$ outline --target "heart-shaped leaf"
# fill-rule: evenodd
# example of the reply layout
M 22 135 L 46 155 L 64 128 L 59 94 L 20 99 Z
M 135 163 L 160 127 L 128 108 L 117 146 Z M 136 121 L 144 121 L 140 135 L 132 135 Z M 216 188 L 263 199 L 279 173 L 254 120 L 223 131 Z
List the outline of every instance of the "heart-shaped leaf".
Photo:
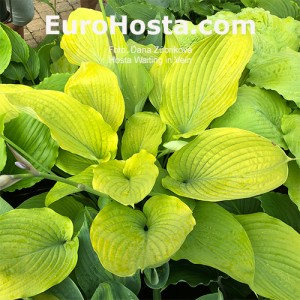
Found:
M 140 112 L 135 114 L 129 118 L 126 124 L 125 131 L 122 138 L 122 142 L 121 151 L 123 159 L 127 159 L 134 154 L 139 152 L 143 149 L 155 156 L 157 155 L 158 148 L 162 141 L 162 136 L 166 128 L 165 124 L 160 119 L 159 115 L 149 112 Z
M 104 207 L 97 216 L 94 221 L 91 228 L 91 238 L 92 244 L 103 266 L 111 272 L 120 276 L 128 276 L 132 275 L 139 269 L 143 270 L 150 267 L 154 268 L 166 262 L 180 247 L 196 223 L 189 207 L 175 197 L 163 195 L 150 198 L 145 204 L 142 212 L 119 204 L 114 202 Z
M 239 281 L 246 283 L 252 283 L 254 274 L 254 256 L 250 241 L 244 229 L 229 212 L 218 205 L 213 203 L 198 202 L 193 211 L 193 215 L 196 220 L 196 225 L 193 230 L 188 236 L 180 249 L 172 258 L 176 260 L 183 259 L 187 259 L 193 263 L 209 266 L 218 269 Z
M 59 283 L 68 276 L 75 266 L 77 261 L 78 239 L 76 237 L 72 239 L 73 231 L 73 225 L 71 220 L 56 213 L 52 210 L 48 208 L 39 208 L 35 209 L 16 209 L 0 216 L 0 241 L 1 245 L 0 258 L 0 299 L 13 299 L 33 296 L 46 290 Z
M 25 94 L 22 90 L 16 90 L 14 85 L 1 85 L 1 91 L 9 100 L 15 106 L 38 119 L 49 127 L 53 138 L 59 143 L 60 147 L 66 150 L 92 160 L 108 160 L 115 156 L 117 148 L 117 135 L 107 123 L 103 119 L 100 113 L 96 111 L 92 108 L 63 93 L 55 91 L 46 91 L 27 89 Z
M 80 68 L 76 72 L 75 74 L 70 77 L 65 87 L 65 92 L 79 101 L 92 107 L 99 112 L 100 112 L 106 122 L 111 126 L 114 131 L 117 131 L 119 127 L 122 123 L 124 118 L 125 108 L 124 100 L 120 88 L 119 88 L 117 76 L 109 69 L 94 62 L 87 62 L 81 64 Z
M 281 221 L 266 214 L 262 213 L 256 213 L 256 214 L 236 216 L 237 220 L 241 223 L 247 233 L 253 248 L 255 259 L 255 270 L 254 283 L 250 285 L 251 289 L 261 296 L 272 299 L 283 299 L 292 300 L 300 298 L 300 287 L 299 283 L 300 273 L 300 235 L 293 229 Z
M 252 38 L 250 34 L 230 34 L 224 35 L 213 35 L 199 42 L 192 46 L 190 51 L 181 55 L 179 60 L 174 62 L 170 68 L 163 82 L 162 101 L 160 108 L 160 113 L 162 120 L 176 130 L 178 137 L 183 137 L 187 138 L 197 134 L 206 129 L 213 119 L 220 116 L 235 102 L 237 93 L 239 79 L 244 69 L 252 54 Z
M 125 205 L 133 205 L 144 199 L 151 191 L 154 185 L 159 172 L 155 164 L 156 159 L 153 155 L 142 149 L 139 153 L 135 154 L 125 161 L 118 161 L 116 160 L 102 163 L 94 169 L 93 188 L 100 192 L 108 195 L 115 200 Z
M 284 183 L 287 177 L 288 171 L 287 163 L 290 159 L 285 154 L 283 150 L 270 141 L 251 132 L 235 128 L 214 128 L 216 129 L 207 130 L 202 133 L 190 143 L 174 153 L 168 162 L 167 169 L 170 176 L 166 177 L 163 181 L 164 186 L 178 195 L 200 200 L 211 201 L 218 201 L 245 198 L 250 197 L 264 193 L 274 189 Z

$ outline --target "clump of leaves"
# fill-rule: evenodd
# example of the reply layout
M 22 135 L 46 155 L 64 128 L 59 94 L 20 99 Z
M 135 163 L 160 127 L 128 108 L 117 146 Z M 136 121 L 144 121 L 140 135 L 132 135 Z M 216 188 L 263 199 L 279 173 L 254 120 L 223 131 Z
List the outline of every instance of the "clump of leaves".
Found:
M 154 290 L 154 298 L 169 285 L 184 280 L 193 286 L 230 277 L 250 287 L 256 294 L 273 299 L 294 299 L 300 296 L 298 280 L 300 275 L 299 196 L 299 67 L 299 36 L 294 29 L 300 26 L 294 19 L 280 19 L 261 9 L 248 9 L 238 14 L 220 13 L 210 18 L 252 18 L 257 24 L 257 35 L 253 38 L 249 33 L 203 36 L 197 40 L 187 37 L 184 41 L 173 34 L 166 37 L 165 49 L 190 46 L 191 51 L 183 53 L 164 51 L 159 55 L 141 50 L 154 48 L 125 40 L 119 29 L 112 37 L 113 47 L 125 49 L 114 54 L 109 49 L 110 42 L 106 35 L 97 35 L 90 29 L 84 34 L 64 35 L 60 44 L 70 64 L 80 67 L 64 84 L 52 76 L 42 82 L 38 88 L 9 84 L 0 84 L 0 165 L 2 172 L 0 184 L 5 199 L 10 192 L 32 186 L 44 178 L 58 181 L 50 190 L 30 198 L 14 209 L 0 197 L 0 298 L 12 298 L 71 295 L 79 299 L 105 299 L 110 295 L 116 299 L 136 299 L 141 287 L 140 274 L 144 275 L 146 284 Z M 106 19 L 100 12 L 79 9 L 71 14 L 69 21 Z M 11 45 L 3 29 L 0 33 L 7 51 L 0 63 L 2 73 L 7 67 L 11 57 Z M 200 272 L 200 264 L 210 268 L 201 270 L 209 277 L 195 279 L 192 272 Z M 271 192 L 285 184 L 290 195 Z M 132 45 L 141 49 L 140 53 L 132 53 Z M 5 141 L 11 145 L 13 156 L 7 149 Z M 213 296 L 223 297 L 221 290 Z

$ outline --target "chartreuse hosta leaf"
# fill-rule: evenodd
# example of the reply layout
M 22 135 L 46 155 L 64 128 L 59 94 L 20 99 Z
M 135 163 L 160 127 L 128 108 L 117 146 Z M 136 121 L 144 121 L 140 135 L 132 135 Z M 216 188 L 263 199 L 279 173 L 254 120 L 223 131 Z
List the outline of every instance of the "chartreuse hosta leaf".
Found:
M 281 299 L 292 300 L 300 298 L 300 288 L 299 284 L 300 270 L 300 259 L 299 255 L 300 249 L 300 237 L 298 233 L 288 225 L 277 219 L 269 216 L 263 213 L 255 213 L 257 214 L 235 216 L 247 233 L 253 248 L 255 260 L 255 271 L 254 282 L 250 286 L 256 293 L 264 297 L 272 299 Z
M 300 108 L 300 93 L 299 89 L 300 79 L 300 74 L 299 70 L 300 66 L 300 53 L 290 49 L 286 49 L 277 53 L 266 56 L 258 60 L 251 66 L 248 81 L 262 88 L 274 90 L 281 94 L 285 99 L 294 101 Z
M 117 135 L 112 129 L 103 119 L 102 115 L 91 107 L 83 104 L 72 97 L 60 92 L 52 91 L 40 91 L 31 89 L 25 93 L 15 89 L 14 85 L 2 85 L 0 93 L 4 93 L 11 103 L 21 110 L 34 116 L 49 127 L 53 138 L 56 140 L 63 149 L 92 160 L 108 160 L 115 156 L 117 148 Z
M 76 237 L 72 239 L 73 231 L 73 225 L 70 219 L 62 216 L 47 208 L 40 208 L 36 209 L 19 209 L 8 212 L 0 216 L 0 237 L 1 245 L 0 258 L 1 262 L 0 269 L 0 299 L 14 299 L 33 296 L 44 291 L 57 284 L 67 277 L 76 265 L 77 260 L 78 238 Z
M 5 213 L 11 210 L 13 210 L 13 208 L 10 204 L 0 197 L 0 215 Z
M 120 63 L 118 66 L 120 74 L 120 78 L 122 86 L 122 92 L 124 97 L 125 103 L 125 111 L 126 117 L 130 117 L 132 115 L 137 112 L 142 111 L 146 100 L 148 98 L 149 94 L 153 87 L 153 81 L 147 69 L 141 63 L 137 62 L 130 53 L 127 58 L 129 62 Z
M 6 147 L 5 142 L 0 136 L 0 170 L 1 172 L 6 163 Z M 1 114 L 3 115 L 0 115 L 0 134 L 3 134 L 4 128 L 4 122 L 5 114 Z
M 76 33 L 64 34 L 61 43 L 61 47 L 64 51 L 64 53 L 67 58 L 72 64 L 79 65 L 83 62 L 87 62 L 90 61 L 99 63 L 111 69 L 114 69 L 114 63 L 107 36 L 104 29 L 103 25 L 101 24 L 104 20 L 101 12 L 82 8 L 79 8 L 70 14 L 67 27 L 70 32 L 72 28 Z M 117 58 L 120 58 L 128 52 L 126 43 L 123 35 L 118 27 L 116 25 L 115 33 L 112 33 L 112 41 L 115 48 L 117 49 L 116 54 Z M 80 29 L 82 22 L 91 23 L 85 27 L 84 33 Z M 109 25 L 111 19 L 107 18 Z M 77 25 L 73 27 L 72 22 Z M 103 34 L 96 34 L 98 33 L 103 31 Z
M 12 119 L 18 116 L 19 113 L 17 109 L 11 104 L 10 103 L 5 96 L 0 94 L 0 115 L 6 114 L 5 115 L 4 120 L 6 121 L 4 122 L 8 122 Z
M 56 166 L 65 172 L 65 173 L 73 175 L 78 175 L 76 174 L 80 173 L 90 166 L 94 164 L 98 164 L 96 160 L 90 160 L 83 157 L 64 150 L 59 148 L 59 152 L 58 157 L 56 161 Z
M 254 270 L 254 256 L 250 241 L 244 229 L 236 219 L 228 212 L 223 208 L 216 204 L 212 203 L 198 202 L 193 211 L 193 215 L 196 221 L 196 225 L 193 230 L 188 236 L 180 249 L 172 258 L 176 260 L 183 259 L 187 259 L 195 264 L 200 264 L 210 266 L 220 270 L 235 279 L 242 282 L 249 284 L 253 282 Z
M 286 104 L 284 99 L 279 95 L 276 92 L 263 90 L 257 87 L 251 87 L 245 85 L 239 88 L 238 93 L 237 100 L 234 105 L 229 108 L 224 115 L 214 120 L 211 127 L 235 127 L 251 131 L 269 139 L 283 148 L 288 149 L 283 137 L 281 129 L 281 120 L 284 114 L 289 114 L 291 110 Z
M 287 115 L 282 118 L 282 124 L 281 126 L 284 134 L 284 138 L 287 144 L 289 149 L 294 155 L 297 159 L 297 162 L 300 167 L 300 114 L 290 114 L 292 115 Z
M 163 81 L 168 71 L 175 59 L 178 54 L 176 56 L 176 49 L 181 48 L 177 40 L 174 35 L 165 35 L 165 45 L 163 49 L 164 50 L 157 60 L 153 65 L 150 71 L 150 73 L 153 79 L 154 85 L 149 96 L 149 99 L 154 107 L 155 107 L 158 111 L 161 103 Z M 171 51 L 167 50 L 171 49 Z
M 167 169 L 170 176 L 163 179 L 163 185 L 170 190 L 179 195 L 195 199 L 209 201 L 218 201 L 245 198 L 261 194 L 274 189 L 284 183 L 287 177 L 288 169 L 287 164 L 290 159 L 285 154 L 281 148 L 275 145 L 270 141 L 251 132 L 234 128 L 214 128 L 216 129 L 206 130 L 191 142 L 172 155 L 168 162 Z
M 183 137 L 187 138 L 198 134 L 206 128 L 213 119 L 220 116 L 235 102 L 238 86 L 238 81 L 244 69 L 252 54 L 252 38 L 250 34 L 230 34 L 224 35 L 213 35 L 197 43 L 192 48 L 191 53 L 185 53 L 180 57 L 188 63 L 177 61 L 173 63 L 163 82 L 162 101 L 160 108 L 160 114 L 163 121 L 174 128 L 177 133 L 177 137 Z
M 10 62 L 12 51 L 12 47 L 9 39 L 7 35 L 0 25 L 0 45 L 1 43 L 0 54 L 1 59 L 0 62 L 0 74 L 2 74 L 9 64 Z
M 156 267 L 166 262 L 180 247 L 195 225 L 195 221 L 192 215 L 192 211 L 182 202 L 176 197 L 163 195 L 150 198 L 145 204 L 142 212 L 122 205 L 115 202 L 108 205 L 102 209 L 93 222 L 91 229 L 91 238 L 92 244 L 103 266 L 109 271 L 120 276 L 129 276 L 135 273 L 139 269 L 143 270 L 150 267 Z
M 287 180 L 284 184 L 288 189 L 288 193 L 290 197 L 291 200 L 297 205 L 299 210 L 300 210 L 300 186 L 299 182 L 300 174 L 300 168 L 297 164 L 296 161 L 293 161 L 289 162 L 289 172 Z
M 162 136 L 166 128 L 166 126 L 161 120 L 158 114 L 153 113 L 149 112 L 140 112 L 133 115 L 127 120 L 124 135 L 123 133 L 121 151 L 123 160 L 130 157 L 134 154 L 139 152 L 143 149 L 155 156 L 157 155 L 158 148 L 162 141 Z
M 117 76 L 109 69 L 94 62 L 86 62 L 81 64 L 80 68 L 77 71 L 68 81 L 65 87 L 65 92 L 82 103 L 90 106 L 100 112 L 106 122 L 111 126 L 113 130 L 117 131 L 119 127 L 123 122 L 125 110 L 124 100 L 120 88 L 119 88 Z
M 153 187 L 157 178 L 159 171 L 155 164 L 156 159 L 153 155 L 142 149 L 140 152 L 132 156 L 125 161 L 114 160 L 104 163 L 102 163 L 94 169 L 93 188 L 100 192 L 108 195 L 113 199 L 125 205 L 133 205 L 141 201 L 149 194 Z

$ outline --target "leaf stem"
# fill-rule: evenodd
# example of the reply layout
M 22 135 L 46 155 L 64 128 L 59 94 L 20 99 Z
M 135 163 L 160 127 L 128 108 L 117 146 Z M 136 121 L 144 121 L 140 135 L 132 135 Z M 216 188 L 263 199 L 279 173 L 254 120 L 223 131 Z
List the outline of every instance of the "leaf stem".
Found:
M 161 300 L 161 289 L 153 289 L 153 300 Z
M 1 134 L 0 133 L 0 138 L 2 138 L 5 142 L 11 146 L 29 160 L 34 163 L 44 171 L 50 174 L 54 174 L 40 163 L 33 157 L 21 148 L 8 138 Z
M 10 176 L 15 179 L 20 179 L 36 177 L 41 177 L 45 179 L 52 180 L 57 182 L 61 182 L 75 187 L 79 189 L 79 191 L 85 191 L 92 194 L 96 195 L 100 197 L 107 197 L 107 195 L 99 192 L 88 186 L 84 184 L 78 183 L 67 178 L 65 178 L 58 176 L 54 174 L 51 174 L 40 172 L 37 174 L 33 174 L 29 173 L 25 174 L 15 174 Z

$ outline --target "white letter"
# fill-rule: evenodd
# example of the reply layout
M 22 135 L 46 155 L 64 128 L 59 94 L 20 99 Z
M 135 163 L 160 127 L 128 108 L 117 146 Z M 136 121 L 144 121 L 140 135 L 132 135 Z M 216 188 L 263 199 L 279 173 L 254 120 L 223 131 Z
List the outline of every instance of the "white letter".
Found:
M 80 33 L 82 34 L 86 34 L 86 26 L 91 24 L 91 20 L 81 20 L 80 23 Z
M 95 34 L 101 35 L 106 33 L 107 29 L 108 29 L 107 24 L 104 20 L 96 20 L 98 21 L 94 21 L 92 25 L 92 29 Z M 98 29 L 98 25 L 100 24 L 102 25 L 102 29 L 100 32 Z
M 175 23 L 176 24 L 173 28 L 173 32 L 178 35 L 185 34 L 185 35 L 189 34 L 188 27 L 188 22 L 184 20 L 176 20 Z M 192 34 L 194 34 L 193 32 Z
M 207 19 L 208 20 L 204 20 L 202 21 L 198 24 L 200 33 L 201 33 L 205 35 L 210 35 L 212 34 L 212 30 L 207 30 L 205 29 L 205 25 L 209 25 L 210 26 L 212 25 L 212 21 Z
M 143 34 L 145 32 L 146 28 L 145 23 L 141 20 L 135 20 L 130 23 L 130 30 L 133 34 L 138 35 Z M 136 25 L 139 25 L 140 27 L 140 29 L 138 30 L 135 29 Z
M 148 29 L 147 33 L 150 35 L 155 35 L 159 34 L 161 29 L 160 26 L 160 21 L 158 20 L 150 20 L 147 25 Z
M 59 20 L 59 16 L 53 15 L 55 16 L 47 15 L 46 18 L 46 34 L 59 34 L 59 31 L 57 30 L 52 30 L 52 26 L 59 26 L 59 22 L 52 22 L 52 20 Z
M 233 34 L 237 34 L 238 32 L 238 27 L 240 24 L 241 28 L 241 32 L 242 34 L 246 34 L 247 32 L 247 25 L 250 25 L 250 32 L 252 35 L 255 34 L 255 22 L 252 20 L 244 21 L 246 20 L 233 20 L 232 23 L 232 32 Z
M 228 22 L 224 20 L 217 20 L 214 25 L 214 29 L 215 33 L 219 34 L 220 35 L 224 35 L 228 33 L 230 29 L 230 26 Z M 225 26 L 222 26 L 223 25 Z
M 173 33 L 171 32 L 173 31 L 169 30 L 169 26 L 167 25 L 172 24 L 172 20 L 169 20 L 168 16 L 164 16 L 163 20 L 161 21 L 163 25 L 163 30 L 164 34 L 165 34 L 169 35 Z
M 127 32 L 127 16 L 122 16 L 122 21 L 120 22 L 116 22 L 116 18 L 113 14 L 110 18 L 110 30 L 111 34 L 115 34 L 115 29 L 116 27 L 120 27 L 121 32 L 124 34 L 128 33 Z
M 72 20 L 71 25 L 71 30 L 68 30 L 68 22 L 67 20 L 63 20 L 62 23 L 63 33 L 66 34 L 76 34 L 77 32 L 77 27 L 76 29 L 77 22 L 76 20 Z

